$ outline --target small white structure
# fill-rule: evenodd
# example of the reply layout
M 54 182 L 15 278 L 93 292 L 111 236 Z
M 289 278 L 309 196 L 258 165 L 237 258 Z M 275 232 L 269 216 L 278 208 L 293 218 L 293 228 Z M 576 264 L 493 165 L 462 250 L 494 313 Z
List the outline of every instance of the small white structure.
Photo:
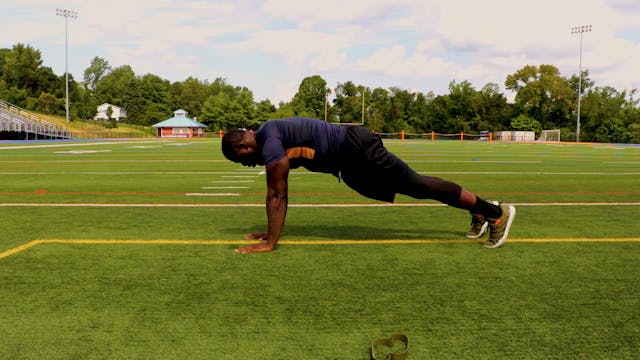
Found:
M 97 114 L 94 118 L 94 120 L 105 120 L 114 119 L 118 121 L 123 118 L 126 118 L 126 112 L 123 108 L 107 103 L 97 106 Z M 111 111 L 111 114 L 108 112 Z
M 156 128 L 158 137 L 167 138 L 182 138 L 203 137 L 207 126 L 192 119 L 187 116 L 188 113 L 182 109 L 174 111 L 174 117 L 153 125 L 152 127 Z
M 504 141 L 529 142 L 535 141 L 535 131 L 499 131 L 495 133 L 495 140 Z

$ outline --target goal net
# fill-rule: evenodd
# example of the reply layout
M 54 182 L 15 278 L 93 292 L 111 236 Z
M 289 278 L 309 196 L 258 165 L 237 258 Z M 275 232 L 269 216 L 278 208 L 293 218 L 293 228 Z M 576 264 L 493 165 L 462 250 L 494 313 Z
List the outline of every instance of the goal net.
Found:
M 543 142 L 560 142 L 560 129 L 555 129 L 551 130 L 542 130 L 540 137 L 539 136 L 538 141 Z

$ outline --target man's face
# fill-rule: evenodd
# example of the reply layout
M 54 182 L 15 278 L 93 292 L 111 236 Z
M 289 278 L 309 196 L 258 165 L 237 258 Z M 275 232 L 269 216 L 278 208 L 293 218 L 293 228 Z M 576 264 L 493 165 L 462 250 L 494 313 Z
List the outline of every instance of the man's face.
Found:
M 250 167 L 254 167 L 259 164 L 260 160 L 260 154 L 257 152 L 255 147 L 252 147 L 245 144 L 240 144 L 235 147 L 235 162 L 241 163 L 244 166 Z

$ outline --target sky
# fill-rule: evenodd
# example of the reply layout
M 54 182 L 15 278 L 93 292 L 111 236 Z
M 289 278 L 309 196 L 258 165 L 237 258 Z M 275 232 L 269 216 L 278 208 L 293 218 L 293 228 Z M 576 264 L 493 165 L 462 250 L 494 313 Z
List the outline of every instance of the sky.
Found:
M 254 93 L 254 100 L 290 101 L 304 77 L 320 75 L 333 90 L 337 84 L 349 81 L 372 88 L 396 88 L 423 93 L 447 94 L 450 82 L 469 81 L 476 90 L 494 82 L 505 94 L 504 79 L 527 65 L 552 64 L 566 77 L 578 74 L 581 60 L 583 70 L 588 70 L 596 86 L 611 86 L 620 91 L 640 88 L 640 0 L 326 0 L 318 1 L 288 0 L 55 0 L 19 0 L 0 3 L 0 48 L 11 48 L 19 42 L 41 51 L 43 63 L 59 75 L 65 74 L 65 22 L 68 27 L 68 71 L 78 81 L 82 81 L 84 72 L 96 56 L 106 59 L 112 68 L 128 64 L 139 77 L 150 73 L 174 82 L 193 77 L 211 82 L 222 77 L 230 85 L 247 87 Z M 572 34 L 572 26 L 592 25 L 592 32 Z M 77 19 L 55 15 L 58 8 L 77 12 Z

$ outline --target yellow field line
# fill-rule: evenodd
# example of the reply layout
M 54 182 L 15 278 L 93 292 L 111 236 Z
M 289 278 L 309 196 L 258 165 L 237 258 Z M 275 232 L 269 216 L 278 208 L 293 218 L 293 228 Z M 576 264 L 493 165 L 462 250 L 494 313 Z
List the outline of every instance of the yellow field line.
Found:
M 23 244 L 15 248 L 0 253 L 0 259 L 2 259 L 15 254 L 22 251 L 39 244 L 41 243 L 41 240 L 35 240 L 28 243 Z
M 0 253 L 0 260 L 40 244 L 50 244 L 54 243 L 65 244 L 127 244 L 150 245 L 239 245 L 255 243 L 255 240 L 144 240 L 140 239 L 134 240 L 96 239 L 46 239 L 42 240 L 35 240 L 5 251 Z M 278 244 L 287 245 L 353 245 L 376 244 L 448 244 L 471 243 L 477 243 L 480 241 L 471 239 L 459 240 L 435 239 L 392 239 L 346 240 L 281 240 Z M 521 239 L 509 239 L 508 243 L 553 243 L 570 242 L 577 243 L 581 242 L 586 243 L 607 243 L 640 242 L 640 238 L 526 238 Z

